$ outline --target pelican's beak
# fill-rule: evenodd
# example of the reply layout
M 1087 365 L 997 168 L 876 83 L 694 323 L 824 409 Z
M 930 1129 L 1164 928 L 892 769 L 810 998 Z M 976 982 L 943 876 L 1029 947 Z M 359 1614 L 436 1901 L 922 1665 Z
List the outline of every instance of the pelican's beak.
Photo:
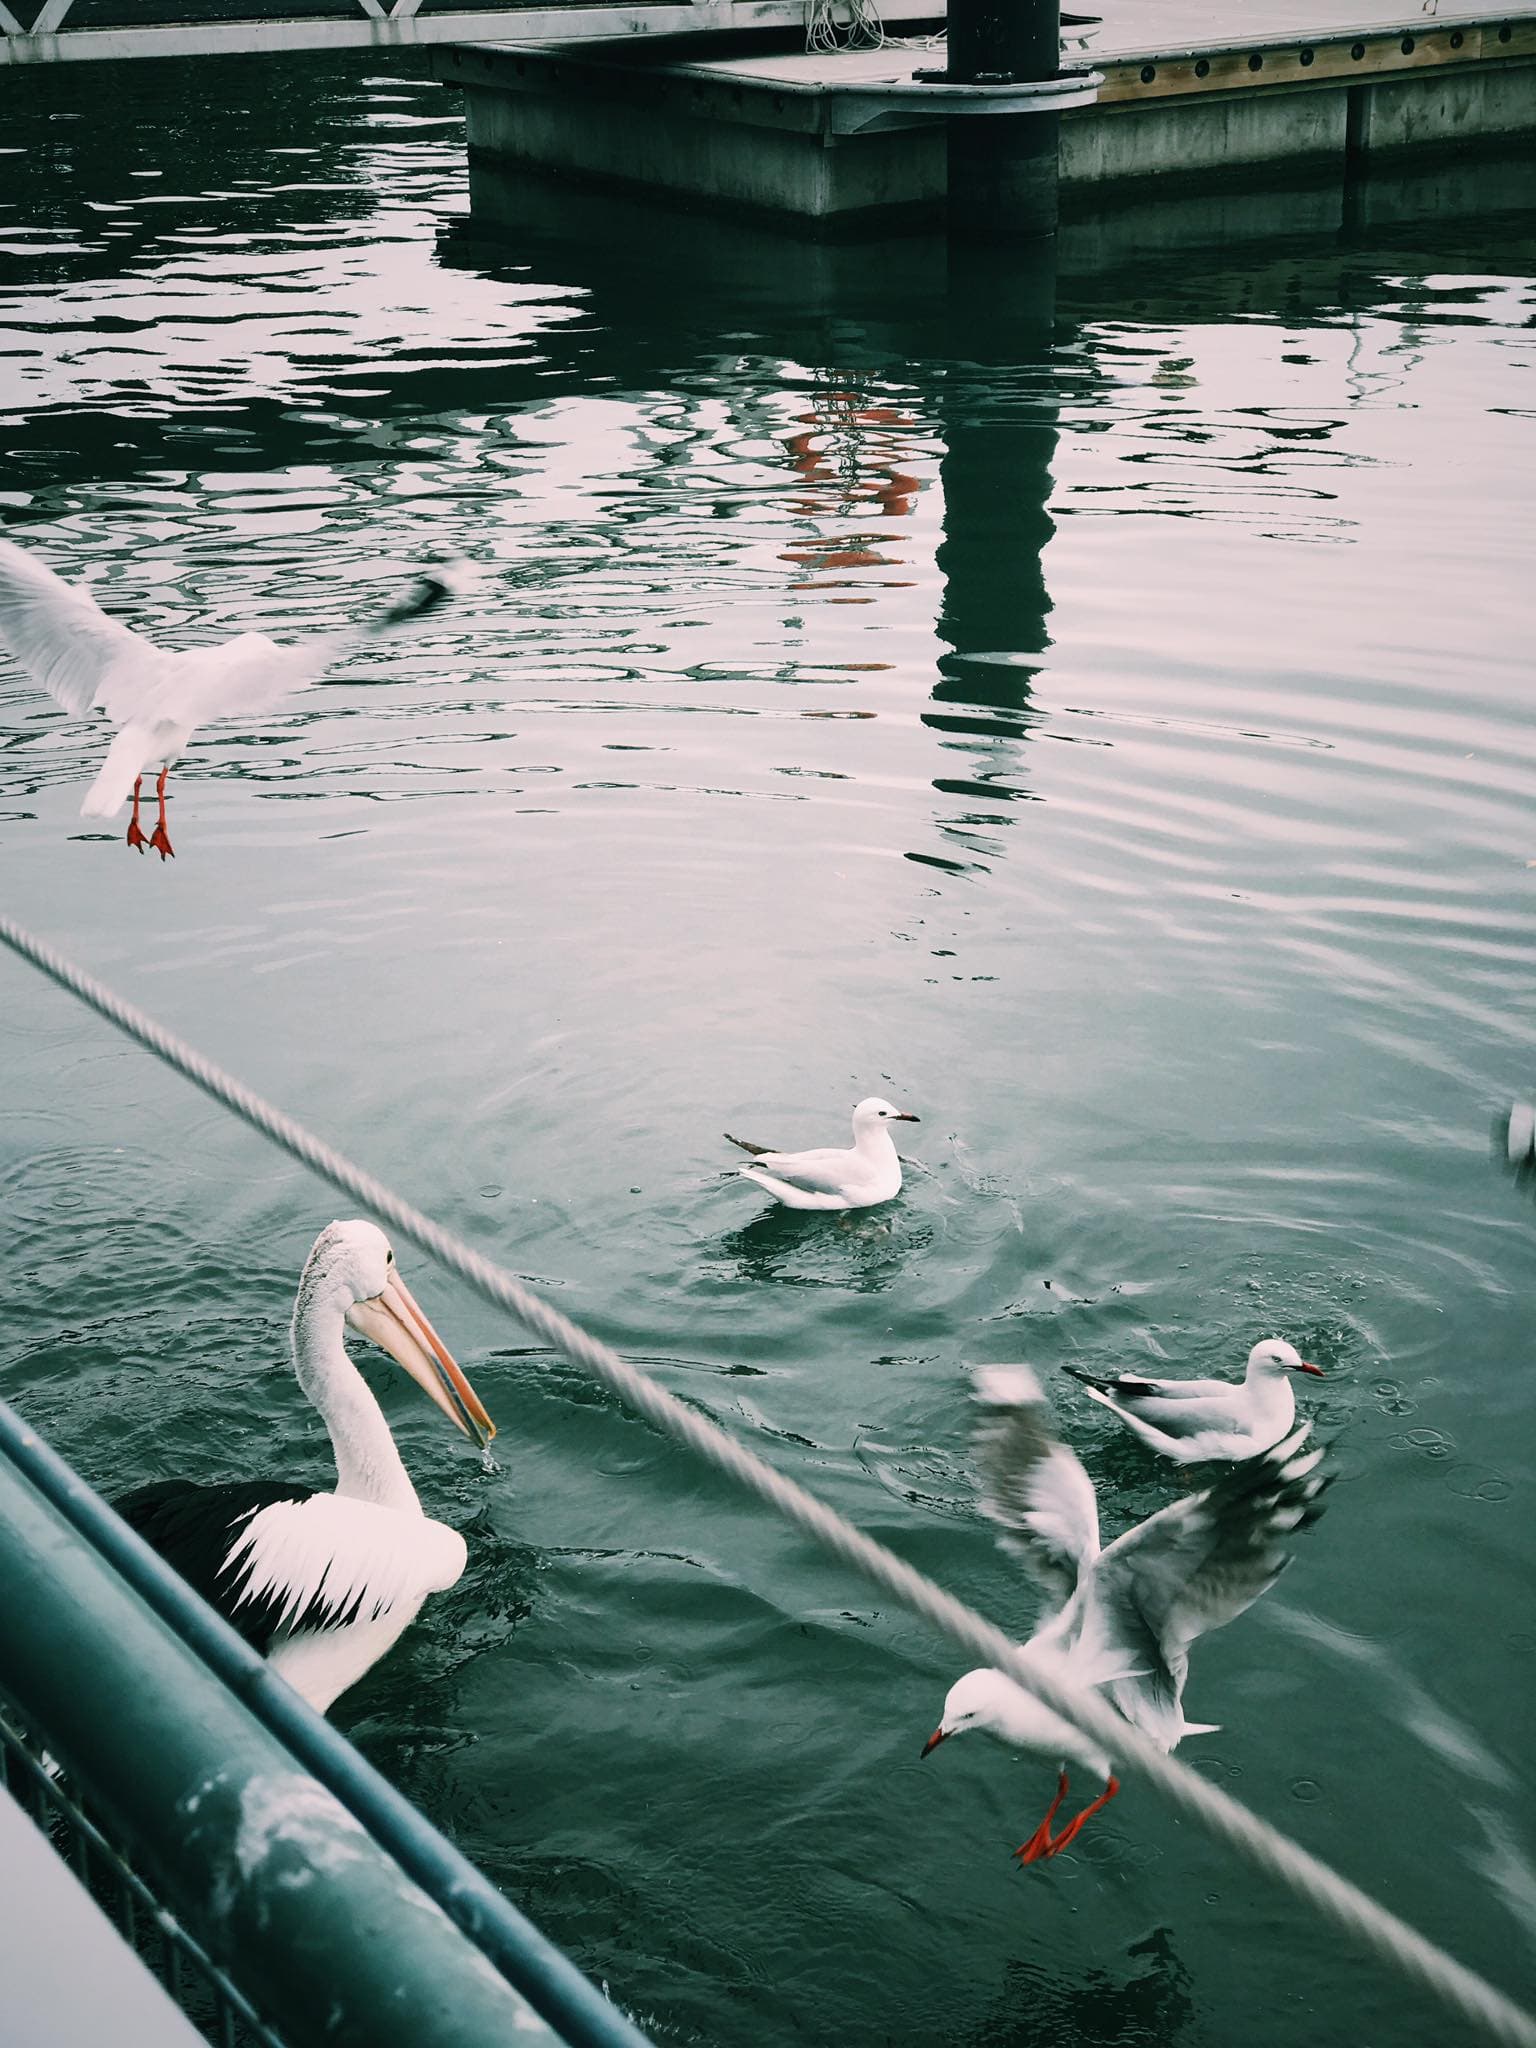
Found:
M 948 1732 L 941 1726 L 935 1730 L 925 1743 L 919 1755 L 924 1758 L 929 1754 L 945 1739 Z
M 1294 1369 L 1298 1370 L 1313 1376 L 1322 1377 L 1326 1376 L 1320 1367 L 1313 1363 L 1301 1360 Z
M 402 1280 L 395 1275 L 378 1296 L 354 1303 L 347 1313 L 347 1322 L 394 1358 L 456 1426 L 483 1448 L 495 1436 L 495 1427 L 463 1373 Z

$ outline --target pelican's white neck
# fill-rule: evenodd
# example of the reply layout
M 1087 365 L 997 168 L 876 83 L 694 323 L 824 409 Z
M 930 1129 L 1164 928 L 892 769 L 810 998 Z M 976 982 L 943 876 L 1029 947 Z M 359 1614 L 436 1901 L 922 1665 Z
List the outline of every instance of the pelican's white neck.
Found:
M 344 1289 L 321 1273 L 307 1289 L 302 1283 L 295 1307 L 291 1333 L 293 1364 L 300 1386 L 325 1423 L 332 1442 L 338 1473 L 337 1494 L 408 1513 L 423 1512 L 380 1406 L 347 1352 L 344 1336 L 348 1300 Z

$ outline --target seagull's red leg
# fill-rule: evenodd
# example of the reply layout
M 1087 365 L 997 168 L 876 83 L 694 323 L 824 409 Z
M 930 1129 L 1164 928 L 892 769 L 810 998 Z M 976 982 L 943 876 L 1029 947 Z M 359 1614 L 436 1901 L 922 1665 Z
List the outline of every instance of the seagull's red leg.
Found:
M 162 862 L 168 857 L 174 857 L 174 850 L 168 837 L 165 801 L 165 790 L 169 766 L 162 768 L 157 780 L 156 789 L 159 807 L 158 821 L 149 841 L 150 846 L 159 852 Z
M 1069 1822 L 1059 1835 L 1052 1841 L 1044 1852 L 1047 1857 L 1054 1856 L 1067 1846 L 1075 1837 L 1089 1818 L 1103 1807 L 1119 1792 L 1119 1782 L 1111 1775 L 1103 1793 Z
M 140 796 L 142 776 L 135 779 L 133 790 L 133 809 L 126 837 L 126 844 L 131 848 L 135 847 L 142 852 L 148 841 L 141 828 L 140 821 Z
M 1057 1792 L 1041 1822 L 1032 1836 L 1013 1853 L 1023 1865 L 1052 1854 L 1054 1846 L 1050 1834 L 1050 1825 L 1069 1789 L 1068 1775 L 1064 1767 L 1060 1772 Z

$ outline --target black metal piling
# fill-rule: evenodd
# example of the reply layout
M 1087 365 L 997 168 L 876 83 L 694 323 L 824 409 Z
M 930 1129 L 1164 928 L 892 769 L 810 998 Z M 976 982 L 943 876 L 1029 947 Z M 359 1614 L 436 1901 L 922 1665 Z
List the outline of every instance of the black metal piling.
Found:
M 1058 114 L 954 114 L 948 120 L 948 217 L 951 236 L 964 240 L 1031 239 L 1053 234 L 1057 225 Z M 947 81 L 954 84 L 1028 84 L 1055 79 L 1060 65 L 1060 0 L 949 0 Z

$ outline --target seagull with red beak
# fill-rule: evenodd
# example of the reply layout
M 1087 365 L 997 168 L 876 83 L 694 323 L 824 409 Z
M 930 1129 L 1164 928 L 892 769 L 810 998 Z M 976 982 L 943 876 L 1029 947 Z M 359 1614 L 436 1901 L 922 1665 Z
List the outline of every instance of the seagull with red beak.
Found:
M 1020 1558 L 1055 1603 L 1022 1651 L 1026 1661 L 1067 1687 L 1103 1691 L 1125 1721 L 1164 1750 L 1213 1726 L 1186 1721 L 1182 1704 L 1190 1647 L 1200 1635 L 1237 1617 L 1271 1586 L 1288 1561 L 1283 1540 L 1318 1517 L 1325 1480 L 1312 1475 L 1323 1453 L 1305 1447 L 1310 1423 L 1206 1489 L 1157 1512 L 1101 1549 L 1095 1490 L 1078 1458 L 1054 1436 L 1040 1383 L 1028 1366 L 990 1367 L 975 1377 L 981 1413 L 974 1438 L 985 1513 L 1004 1528 L 1003 1546 Z M 979 1729 L 1014 1747 L 1061 1759 L 1057 1793 L 1038 1828 L 1015 1853 L 1024 1865 L 1055 1857 L 1120 1790 L 1111 1759 L 1099 1746 L 999 1669 L 977 1669 L 952 1686 L 924 1756 L 955 1735 Z M 1068 1763 L 1103 1781 L 1104 1790 L 1053 1834 L 1052 1824 L 1069 1791 Z
M 371 1339 L 406 1371 L 457 1429 L 483 1448 L 496 1432 L 476 1394 L 400 1276 L 385 1234 L 367 1221 L 337 1221 L 315 1241 L 301 1276 L 291 1327 L 292 1360 L 299 1383 L 328 1429 L 338 1470 L 335 1489 L 323 1493 L 300 1483 L 263 1479 L 203 1485 L 179 1479 L 151 1483 L 114 1502 L 115 1509 L 321 1713 L 391 1649 L 430 1595 L 456 1584 L 468 1557 L 462 1535 L 425 1515 L 378 1402 L 345 1349 L 347 1325 Z
M 1102 1379 L 1069 1366 L 1063 1369 L 1086 1386 L 1090 1397 L 1109 1409 L 1149 1448 L 1181 1464 L 1245 1460 L 1261 1454 L 1290 1432 L 1295 1419 L 1294 1373 L 1323 1377 L 1322 1368 L 1303 1359 L 1289 1342 L 1273 1337 L 1252 1346 L 1243 1380 L 1152 1378 L 1129 1373 Z

